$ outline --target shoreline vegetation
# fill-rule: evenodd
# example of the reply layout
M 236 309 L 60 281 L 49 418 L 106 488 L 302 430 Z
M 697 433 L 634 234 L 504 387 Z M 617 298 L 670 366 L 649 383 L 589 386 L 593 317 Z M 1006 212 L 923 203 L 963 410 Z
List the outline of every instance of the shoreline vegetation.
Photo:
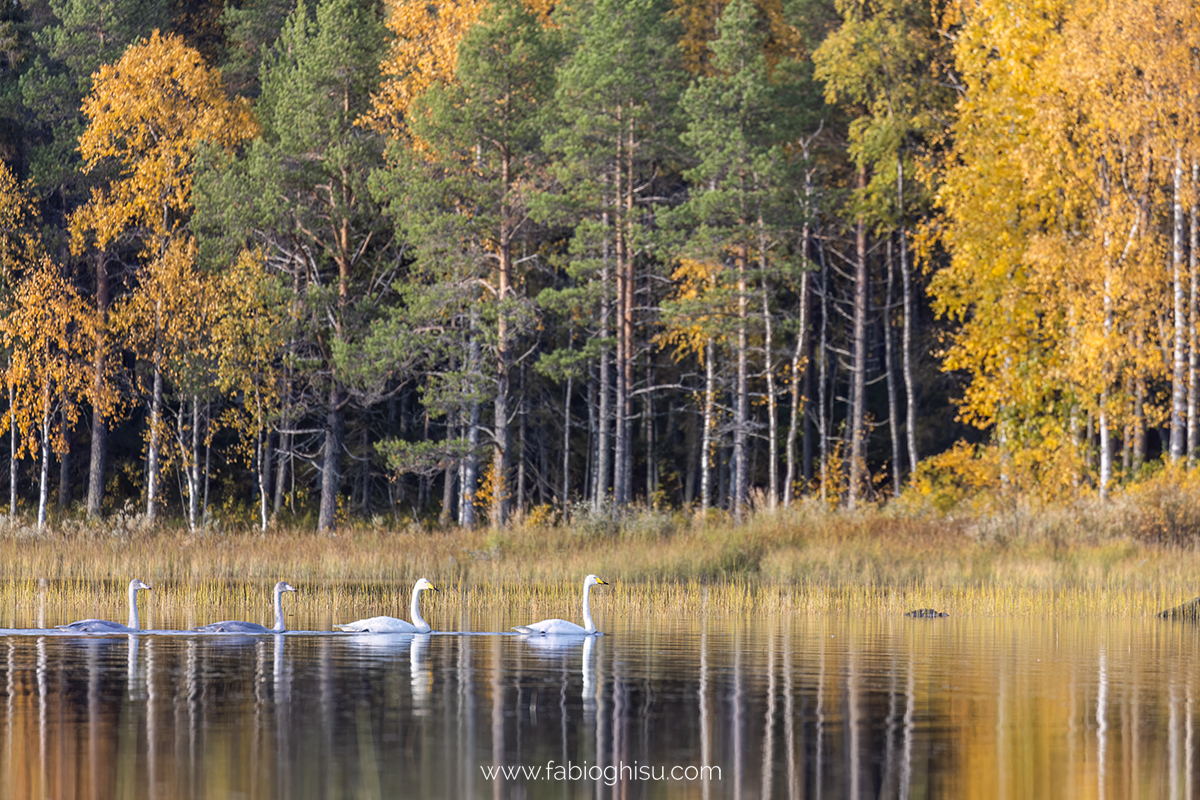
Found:
M 577 613 L 581 576 L 595 572 L 614 585 L 592 597 L 597 616 L 636 614 L 901 614 L 913 608 L 936 608 L 957 616 L 1145 617 L 1199 595 L 1200 482 L 1182 473 L 1165 473 L 1116 498 L 1041 505 L 996 494 L 960 502 L 949 512 L 938 512 L 926 498 L 907 497 L 852 513 L 805 499 L 790 509 L 754 512 L 741 525 L 720 514 L 698 515 L 642 508 L 614 520 L 611 515 L 579 512 L 565 525 L 542 509 L 499 529 L 346 524 L 331 536 L 296 526 L 197 531 L 117 514 L 102 524 L 64 520 L 40 533 L 31 525 L 0 529 L 0 626 L 12 627 L 38 602 L 58 623 L 59 611 L 123 619 L 124 585 L 136 576 L 156 587 L 142 601 L 149 618 L 202 621 L 215 609 L 267 609 L 270 585 L 282 577 L 301 589 L 288 603 L 296 619 L 341 621 L 368 613 L 403 614 L 412 582 L 424 575 L 444 590 L 431 604 L 431 620 L 492 613 Z

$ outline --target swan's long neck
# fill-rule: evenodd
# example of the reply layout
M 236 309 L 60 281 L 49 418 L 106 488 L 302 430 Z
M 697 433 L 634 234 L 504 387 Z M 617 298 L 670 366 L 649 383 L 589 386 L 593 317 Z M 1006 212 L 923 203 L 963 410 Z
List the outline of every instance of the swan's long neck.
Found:
M 140 630 L 140 625 L 137 601 L 137 597 L 138 587 L 131 585 L 128 591 L 129 607 L 128 622 L 127 627 L 133 630 Z
M 589 594 L 591 586 L 585 584 L 583 592 L 582 610 L 583 612 L 584 627 L 589 634 L 597 631 L 590 610 Z
M 282 609 L 282 604 L 283 588 L 278 586 L 275 590 L 274 599 L 275 623 L 273 630 L 278 632 L 282 632 L 286 629 Z
M 419 599 L 422 588 L 414 588 L 411 599 L 410 612 L 410 618 L 413 625 L 419 628 L 429 628 L 428 624 L 421 615 L 420 608 Z

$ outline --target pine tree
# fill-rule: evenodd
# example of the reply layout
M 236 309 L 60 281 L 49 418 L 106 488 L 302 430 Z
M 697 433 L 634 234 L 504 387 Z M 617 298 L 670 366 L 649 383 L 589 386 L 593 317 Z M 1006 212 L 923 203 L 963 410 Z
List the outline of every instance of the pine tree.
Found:
M 619 507 L 630 502 L 633 457 L 632 426 L 636 355 L 646 344 L 636 306 L 653 306 L 650 296 L 635 302 L 635 291 L 653 262 L 645 256 L 654 248 L 655 209 L 669 189 L 663 176 L 679 149 L 679 102 L 685 76 L 678 49 L 679 30 L 666 3 L 658 0 L 599 0 L 572 8 L 566 24 L 578 33 L 569 58 L 558 72 L 555 112 L 547 142 L 558 187 L 553 194 L 539 198 L 538 218 L 571 228 L 569 254 L 564 260 L 571 285 L 542 292 L 540 304 L 570 313 L 574 325 L 587 332 L 588 345 L 571 358 L 597 367 L 600 411 L 595 448 L 594 508 L 598 510 L 607 493 L 611 471 L 614 503 Z M 610 430 L 615 436 L 615 463 L 609 459 Z M 652 395 L 648 391 L 641 396 L 648 404 Z M 655 454 L 648 453 L 651 471 Z M 548 356 L 561 362 L 558 352 Z
M 736 371 L 733 393 L 733 474 L 731 507 L 739 518 L 749 497 L 748 446 L 753 427 L 750 417 L 750 341 L 755 323 L 750 310 L 752 284 L 758 276 L 765 278 L 765 266 L 779 255 L 772 252 L 779 220 L 780 199 L 787 167 L 781 143 L 781 111 L 768 70 L 759 18 L 753 5 L 745 0 L 734 0 L 725 8 L 718 26 L 719 38 L 712 43 L 714 75 L 698 78 L 684 95 L 682 104 L 689 124 L 682 140 L 690 147 L 698 163 L 685 174 L 693 188 L 683 213 L 696 225 L 684 252 L 701 261 L 722 264 L 721 283 L 729 287 L 730 308 L 725 311 L 733 318 L 732 345 Z
M 262 67 L 262 93 L 257 106 L 263 134 L 252 142 L 244 158 L 211 160 L 203 165 L 197 188 L 197 223 L 206 241 L 203 258 L 230 263 L 245 246 L 262 248 L 270 269 L 284 274 L 293 290 L 293 311 L 299 327 L 290 349 L 297 365 L 294 392 L 284 401 L 293 420 L 313 412 L 321 415 L 319 531 L 332 530 L 341 486 L 347 410 L 355 398 L 343 375 L 338 356 L 363 333 L 381 294 L 388 290 L 395 257 L 379 206 L 372 199 L 367 179 L 381 165 L 383 142 L 378 134 L 357 124 L 377 84 L 384 39 L 380 5 L 349 0 L 322 0 L 313 11 L 302 2 L 289 17 Z
M 525 267 L 536 244 L 529 204 L 544 160 L 541 144 L 544 111 L 552 95 L 554 70 L 560 56 L 556 38 L 526 6 L 512 0 L 493 4 L 460 44 L 455 81 L 435 84 L 414 103 L 408 126 L 425 147 L 401 152 L 390 176 L 391 211 L 417 250 L 405 314 L 413 325 L 435 325 L 443 331 L 455 367 L 443 374 L 455 378 L 455 390 L 466 400 L 465 425 L 472 449 L 480 429 L 479 400 L 492 398 L 490 508 L 493 525 L 503 525 L 510 511 L 512 442 L 510 423 L 514 408 L 513 369 L 519 341 L 533 325 L 532 306 L 525 294 Z M 466 505 L 473 502 L 470 485 L 463 488 Z

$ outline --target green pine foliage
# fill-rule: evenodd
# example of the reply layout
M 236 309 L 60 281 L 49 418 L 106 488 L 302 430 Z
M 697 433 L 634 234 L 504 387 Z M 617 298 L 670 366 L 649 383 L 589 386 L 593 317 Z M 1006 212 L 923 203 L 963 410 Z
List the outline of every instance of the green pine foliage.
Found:
M 1104 103 L 1063 100 L 1128 78 L 1123 66 L 1080 57 L 1103 33 L 1104 3 L 1060 2 L 1044 30 L 1022 27 L 1021 3 L 985 19 L 965 4 L 834 0 L 569 0 L 560 4 L 499 0 L 439 18 L 437 6 L 397 0 L 235 0 L 224 3 L 109 0 L 0 1 L 0 154 L 39 213 L 41 244 L 90 315 L 92 392 L 66 415 L 58 475 L 64 514 L 70 514 L 92 469 L 89 497 L 106 488 L 105 512 L 140 504 L 147 492 L 146 443 L 174 437 L 159 485 L 188 487 L 164 501 L 167 513 L 211 520 L 289 519 L 326 531 L 371 520 L 506 526 L 524 515 L 618 519 L 632 506 L 715 509 L 734 516 L 799 498 L 919 502 L 948 484 L 1006 491 L 1022 467 L 997 420 L 1019 412 L 987 378 L 1002 371 L 1046 420 L 1037 468 L 1077 495 L 1095 489 L 1099 408 L 1113 409 L 1105 422 L 1122 482 L 1161 451 L 1162 400 L 1176 386 L 1157 355 L 1183 316 L 1194 330 L 1200 314 L 1166 315 L 1164 265 L 1196 271 L 1191 217 L 1200 175 L 1189 100 L 1160 113 L 1132 100 L 1120 120 L 1081 122 Z M 181 36 L 255 114 L 236 148 L 201 147 L 192 162 L 192 196 L 163 204 L 164 225 L 197 248 L 193 277 L 214 331 L 194 357 L 229 374 L 156 386 L 157 428 L 139 410 L 153 364 L 109 326 L 108 313 L 139 293 L 154 246 L 126 231 L 101 248 L 67 232 L 95 189 L 109 185 L 108 158 L 87 172 L 78 152 L 93 75 L 154 30 Z M 1192 63 L 1168 69 L 1195 39 L 1181 22 L 1169 48 L 1146 26 L 1121 57 L 1147 68 L 1162 93 L 1192 97 Z M 957 306 L 947 287 L 993 286 L 1041 330 L 1078 335 L 1077 358 L 1047 362 L 1044 334 L 1014 329 L 984 303 Z M 1112 157 L 1087 167 L 1101 200 L 1062 199 L 1072 183 L 1057 169 L 1086 133 Z M 1097 204 L 1108 225 L 1137 180 L 1137 230 L 1067 224 Z M 964 207 L 1021 209 L 1022 241 L 1007 241 L 1003 213 L 977 226 Z M 1089 352 L 1129 377 L 1085 397 Z M 1138 277 L 1137 285 L 1103 287 L 1086 265 L 1123 256 L 1105 275 Z M 415 75 L 383 75 L 390 70 L 437 46 L 438 63 Z M 1009 153 L 1004 119 L 1019 112 L 1028 159 Z M 1038 208 L 1003 205 L 1000 183 L 1038 198 Z M 956 418 L 962 396 L 984 412 L 968 432 Z M 1019 65 L 988 81 L 990 52 Z M 1109 316 L 1094 314 L 1097 290 L 1121 301 Z M 2 279 L 15 286 L 29 266 L 15 256 Z M 947 341 L 964 373 L 939 369 Z M 176 87 L 164 85 L 161 98 L 138 98 L 169 110 Z M 18 479 L 18 506 L 36 492 Z M 1054 262 L 1084 265 L 1057 278 Z M 1191 18 L 1185 3 L 1160 12 Z

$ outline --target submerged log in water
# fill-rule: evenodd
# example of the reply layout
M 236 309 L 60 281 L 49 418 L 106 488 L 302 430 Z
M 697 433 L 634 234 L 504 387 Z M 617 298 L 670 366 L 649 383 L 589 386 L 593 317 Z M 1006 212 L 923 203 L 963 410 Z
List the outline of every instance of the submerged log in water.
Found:
M 1166 619 L 1174 619 L 1196 621 L 1200 620 L 1200 596 L 1176 607 L 1162 611 L 1157 616 Z

